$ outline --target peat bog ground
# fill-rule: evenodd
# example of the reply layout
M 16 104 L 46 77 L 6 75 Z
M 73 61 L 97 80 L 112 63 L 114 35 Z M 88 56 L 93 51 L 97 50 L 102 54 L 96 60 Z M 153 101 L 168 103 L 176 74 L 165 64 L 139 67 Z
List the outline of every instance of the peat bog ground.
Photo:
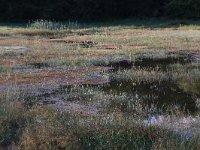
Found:
M 0 26 L 0 149 L 24 149 L 28 150 L 41 149 L 56 149 L 60 150 L 71 149 L 101 150 L 106 149 L 141 149 L 147 150 L 153 149 L 157 150 L 178 149 L 200 149 L 200 26 L 191 24 L 181 25 L 181 21 L 166 21 L 156 25 L 147 23 L 142 25 L 132 23 L 106 24 L 79 25 L 75 23 L 69 27 L 56 23 L 50 22 L 51 27 L 47 26 L 49 22 L 39 21 L 25 27 Z

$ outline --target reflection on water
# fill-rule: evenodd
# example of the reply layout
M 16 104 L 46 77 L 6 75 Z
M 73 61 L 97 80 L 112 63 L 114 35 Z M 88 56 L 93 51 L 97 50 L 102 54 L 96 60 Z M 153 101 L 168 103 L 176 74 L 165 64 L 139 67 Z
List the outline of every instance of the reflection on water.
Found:
M 185 64 L 190 62 L 190 61 L 187 57 L 183 56 L 178 56 L 180 57 L 174 57 L 158 58 L 139 58 L 139 59 L 135 61 L 134 65 L 135 67 L 146 68 L 158 68 L 160 71 L 160 69 L 166 71 L 169 65 L 174 64 Z
M 116 81 L 116 80 L 111 82 L 103 87 L 102 88 L 104 91 L 110 94 L 117 95 L 124 95 L 131 97 L 136 97 L 141 100 L 150 107 L 152 103 L 155 104 L 159 108 L 166 110 L 167 107 L 176 107 L 181 110 L 184 111 L 189 112 L 193 114 L 198 111 L 198 107 L 196 105 L 196 101 L 197 97 L 200 97 L 198 94 L 193 93 L 183 90 L 185 89 L 180 88 L 178 84 L 171 82 L 164 81 L 160 82 L 156 82 L 146 83 L 145 82 L 137 83 L 130 81 Z M 127 105 L 123 103 L 122 105 Z

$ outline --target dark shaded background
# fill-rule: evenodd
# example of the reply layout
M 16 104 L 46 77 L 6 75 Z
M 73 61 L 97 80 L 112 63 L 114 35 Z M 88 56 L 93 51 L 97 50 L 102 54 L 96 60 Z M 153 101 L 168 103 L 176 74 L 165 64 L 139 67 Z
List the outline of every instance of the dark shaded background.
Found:
M 134 17 L 158 17 L 181 18 L 200 18 L 200 0 L 0 0 L 0 22 L 17 22 L 33 20 L 38 19 L 45 19 L 59 21 L 73 20 L 78 21 L 101 21 L 110 19 L 114 19 Z

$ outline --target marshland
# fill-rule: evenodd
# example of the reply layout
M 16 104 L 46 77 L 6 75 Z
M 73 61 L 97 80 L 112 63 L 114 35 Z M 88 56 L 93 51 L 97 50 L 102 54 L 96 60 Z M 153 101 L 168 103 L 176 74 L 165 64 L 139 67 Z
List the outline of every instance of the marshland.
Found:
M 22 149 L 28 150 L 43 149 L 55 149 L 62 150 L 66 149 L 89 150 L 117 149 L 165 150 L 169 149 L 178 150 L 200 150 L 200 22 L 191 20 L 141 19 L 127 19 L 101 23 L 55 22 L 57 21 L 39 20 L 33 21 L 26 24 L 0 24 L 0 149 L 11 149 L 15 150 Z

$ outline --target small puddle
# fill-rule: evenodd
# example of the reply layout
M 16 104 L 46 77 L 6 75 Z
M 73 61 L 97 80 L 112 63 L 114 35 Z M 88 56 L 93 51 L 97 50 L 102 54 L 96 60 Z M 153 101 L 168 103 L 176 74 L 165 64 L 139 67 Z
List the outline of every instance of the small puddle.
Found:
M 200 120 L 199 116 L 193 117 L 192 116 L 182 117 L 176 118 L 178 117 L 170 117 L 159 115 L 152 115 L 154 116 L 150 116 L 150 117 L 143 121 L 144 124 L 148 126 L 155 126 L 160 127 L 166 130 L 171 131 L 177 136 L 180 138 L 182 139 L 180 140 L 187 141 L 192 140 L 192 139 L 195 135 L 197 130 L 199 129 L 200 125 Z
M 133 68 L 144 69 L 155 69 L 165 71 L 167 71 L 169 65 L 176 64 L 180 64 L 184 65 L 185 64 L 190 63 L 193 61 L 187 56 L 183 54 L 181 55 L 176 54 L 178 55 L 176 56 L 170 56 L 162 58 L 141 57 L 137 57 L 133 60 L 130 59 L 130 57 L 123 55 L 125 56 L 119 56 L 115 58 L 112 57 L 112 55 L 110 59 L 109 57 L 106 59 L 110 60 L 106 63 L 99 63 L 93 64 L 96 66 L 100 66 L 111 67 L 113 68 L 113 72 L 120 70 L 125 70 Z
M 104 85 L 102 88 L 103 91 L 109 94 L 116 95 L 125 95 L 128 97 L 132 97 L 136 98 L 141 101 L 145 104 L 150 107 L 152 104 L 156 104 L 156 107 L 165 111 L 167 111 L 167 108 L 175 107 L 182 111 L 184 114 L 184 112 L 188 112 L 194 115 L 197 111 L 198 113 L 198 108 L 196 105 L 196 99 L 200 97 L 200 95 L 188 92 L 186 92 L 182 89 L 175 83 L 165 81 L 161 82 L 144 83 L 146 82 L 137 83 L 130 81 L 119 81 L 113 80 L 115 81 L 112 81 L 108 84 Z M 124 101 L 120 104 L 114 101 L 111 103 L 113 103 L 113 107 L 118 107 L 123 111 L 129 111 L 129 106 L 131 101 L 127 99 L 127 101 Z
M 187 57 L 183 56 L 178 56 L 180 57 L 174 57 L 158 58 L 140 58 L 135 61 L 134 65 L 137 69 L 138 67 L 141 68 L 156 68 L 161 70 L 166 71 L 168 66 L 172 64 L 183 64 L 190 63 L 190 61 Z

